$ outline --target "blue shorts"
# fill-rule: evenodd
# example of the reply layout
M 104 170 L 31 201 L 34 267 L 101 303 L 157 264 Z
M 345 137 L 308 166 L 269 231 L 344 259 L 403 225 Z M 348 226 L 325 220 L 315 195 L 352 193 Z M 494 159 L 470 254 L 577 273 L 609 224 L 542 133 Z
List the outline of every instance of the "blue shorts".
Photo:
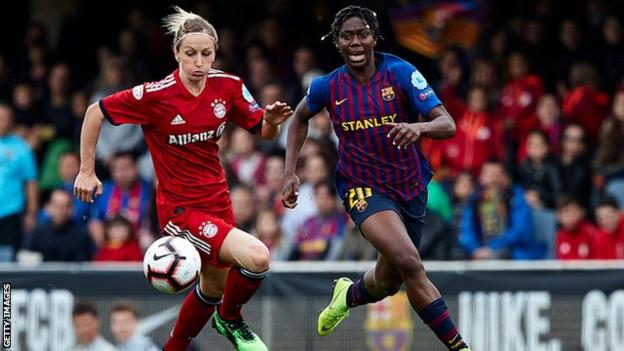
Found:
M 343 204 L 347 212 L 358 227 L 359 228 L 365 219 L 378 212 L 387 210 L 391 210 L 397 213 L 402 220 L 413 243 L 418 248 L 420 244 L 422 236 L 426 211 L 427 197 L 427 193 L 426 189 L 413 199 L 405 201 L 395 201 L 385 194 L 374 192 L 370 187 L 357 187 L 352 189 L 348 189 L 343 196 Z

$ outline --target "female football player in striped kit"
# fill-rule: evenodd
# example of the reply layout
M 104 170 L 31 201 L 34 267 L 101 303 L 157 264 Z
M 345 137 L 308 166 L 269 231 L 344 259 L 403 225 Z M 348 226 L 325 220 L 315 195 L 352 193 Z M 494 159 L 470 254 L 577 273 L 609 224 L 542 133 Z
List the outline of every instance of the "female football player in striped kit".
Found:
M 357 6 L 348 6 L 336 14 L 329 36 L 344 59 L 346 64 L 327 75 L 317 78 L 312 82 L 308 92 L 296 108 L 288 133 L 283 200 L 285 206 L 292 208 L 297 205 L 299 180 L 295 174 L 297 157 L 306 138 L 309 119 L 323 108 L 328 110 L 339 141 L 339 159 L 335 175 L 337 191 L 343 199 L 346 210 L 367 239 L 380 252 L 376 265 L 355 282 L 345 278 L 338 279 L 334 287 L 332 301 L 321 313 L 318 320 L 318 335 L 327 335 L 348 315 L 351 308 L 378 301 L 397 292 L 404 283 L 409 300 L 413 308 L 450 351 L 470 351 L 459 333 L 438 290 L 427 277 L 418 249 L 423 229 L 427 198 L 426 186 L 432 175 L 426 160 L 416 145 L 417 140 L 422 137 L 439 139 L 452 137 L 455 132 L 455 123 L 421 73 L 412 65 L 398 57 L 373 50 L 380 37 L 378 20 L 374 11 Z M 421 123 L 419 115 L 427 120 Z
M 213 315 L 213 328 L 233 342 L 237 350 L 267 350 L 266 346 L 241 318 L 241 306 L 247 302 L 259 287 L 269 268 L 269 251 L 263 243 L 248 233 L 236 228 L 223 168 L 219 160 L 217 141 L 224 131 L 226 124 L 231 122 L 265 139 L 273 139 L 278 133 L 279 127 L 293 112 L 285 103 L 277 102 L 262 109 L 256 102 L 239 77 L 212 69 L 218 44 L 217 32 L 211 24 L 201 17 L 176 7 L 175 12 L 164 19 L 165 26 L 173 36 L 173 52 L 179 68 L 159 82 L 141 84 L 133 88 L 115 93 L 90 106 L 87 110 L 81 137 L 81 170 L 75 182 L 75 195 L 87 202 L 91 202 L 93 193 L 101 195 L 102 185 L 94 172 L 95 148 L 101 126 L 105 118 L 113 124 L 132 123 L 141 125 L 148 148 L 151 153 L 158 182 L 157 205 L 160 224 L 164 234 L 184 237 L 197 247 L 202 259 L 200 282 L 185 300 L 164 350 L 183 351 Z

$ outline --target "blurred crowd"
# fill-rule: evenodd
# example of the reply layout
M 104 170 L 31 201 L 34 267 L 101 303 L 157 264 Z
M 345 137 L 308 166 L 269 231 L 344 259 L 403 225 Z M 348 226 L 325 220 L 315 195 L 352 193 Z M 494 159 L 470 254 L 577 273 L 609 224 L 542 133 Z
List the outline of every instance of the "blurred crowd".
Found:
M 74 305 L 72 313 L 72 321 L 75 338 L 75 343 L 71 350 L 74 351 L 157 351 L 161 349 L 147 336 L 142 333 L 139 326 L 139 311 L 134 301 L 130 300 L 124 300 L 122 301 L 114 301 L 108 313 L 109 327 L 109 332 L 112 337 L 111 342 L 107 341 L 102 334 L 102 320 L 96 308 L 92 303 L 85 301 L 80 301 Z M 198 349 L 193 346 L 188 349 L 194 351 Z
M 447 140 L 423 140 L 421 146 L 436 174 L 428 188 L 429 204 L 421 255 L 427 259 L 624 259 L 624 219 L 620 207 L 624 205 L 624 40 L 621 16 L 608 0 L 588 0 L 577 8 L 560 12 L 561 2 L 534 0 L 509 13 L 484 2 L 484 10 L 492 13 L 483 21 L 479 44 L 471 49 L 447 48 L 436 60 L 427 60 L 396 46 L 388 29 L 378 49 L 395 53 L 413 62 L 423 72 L 457 123 L 457 136 Z M 80 203 L 71 193 L 80 164 L 78 145 L 82 120 L 87 106 L 109 94 L 149 80 L 159 80 L 175 68 L 168 39 L 157 23 L 167 9 L 157 14 L 131 8 L 117 34 L 85 53 L 77 43 L 80 11 L 63 15 L 56 29 L 34 21 L 25 29 L 21 49 L 0 55 L 0 261 L 140 261 L 147 246 L 161 235 L 156 221 L 153 170 L 140 127 L 104 125 L 97 147 L 97 174 L 104 183 L 104 193 L 91 204 Z M 271 249 L 273 260 L 374 260 L 376 254 L 344 212 L 332 182 L 337 142 L 328 115 L 323 111 L 311 120 L 309 134 L 297 170 L 302 182 L 297 209 L 287 211 L 280 202 L 287 124 L 275 142 L 261 142 L 244 130 L 230 126 L 219 141 L 221 158 L 226 170 L 237 226 L 261 239 Z M 314 77 L 334 69 L 342 61 L 332 46 L 319 43 L 318 38 L 326 33 L 339 4 L 321 1 L 292 17 L 293 3 L 275 0 L 250 15 L 234 14 L 202 1 L 186 7 L 216 23 L 220 39 L 216 68 L 241 76 L 262 107 L 279 99 L 296 106 Z M 385 6 L 371 4 L 384 28 L 389 27 Z M 246 16 L 241 26 L 237 15 Z M 51 32 L 59 34 L 51 41 Z

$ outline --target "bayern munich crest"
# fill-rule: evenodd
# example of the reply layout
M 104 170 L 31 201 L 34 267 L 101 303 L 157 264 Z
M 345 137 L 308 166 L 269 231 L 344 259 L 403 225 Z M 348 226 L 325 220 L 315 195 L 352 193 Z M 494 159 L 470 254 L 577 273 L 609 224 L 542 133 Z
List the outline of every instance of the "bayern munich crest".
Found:
M 227 111 L 225 105 L 225 101 L 220 99 L 217 99 L 211 103 L 212 108 L 213 106 L 213 111 L 214 115 L 218 118 L 222 118 L 225 117 Z
M 215 236 L 218 232 L 218 228 L 214 223 L 210 222 L 202 222 L 202 225 L 199 227 L 200 233 L 208 238 L 211 238 Z
M 135 86 L 132 90 L 132 93 L 136 100 L 141 100 L 143 96 L 144 90 L 143 84 Z

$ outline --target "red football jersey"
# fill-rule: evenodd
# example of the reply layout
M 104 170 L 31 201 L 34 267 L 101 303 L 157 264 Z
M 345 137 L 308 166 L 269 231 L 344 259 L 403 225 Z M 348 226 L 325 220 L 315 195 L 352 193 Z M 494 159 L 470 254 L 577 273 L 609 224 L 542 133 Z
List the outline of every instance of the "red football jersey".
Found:
M 260 108 L 239 77 L 214 70 L 209 72 L 204 90 L 197 96 L 192 95 L 181 82 L 178 69 L 159 82 L 144 83 L 133 88 L 115 93 L 100 101 L 99 105 L 107 119 L 113 124 L 133 123 L 141 125 L 148 148 L 151 154 L 158 182 L 157 193 L 157 205 L 161 224 L 167 222 L 177 207 L 187 207 L 204 209 L 208 212 L 222 213 L 231 209 L 231 203 L 222 165 L 219 158 L 217 140 L 223 133 L 227 123 L 231 121 L 253 133 L 260 129 L 264 111 Z
M 562 228 L 558 232 L 556 238 L 556 258 L 562 260 L 568 260 L 591 259 L 595 254 L 595 249 L 593 244 L 594 238 L 597 233 L 597 229 L 590 223 L 586 221 L 582 221 L 575 229 L 569 231 Z

